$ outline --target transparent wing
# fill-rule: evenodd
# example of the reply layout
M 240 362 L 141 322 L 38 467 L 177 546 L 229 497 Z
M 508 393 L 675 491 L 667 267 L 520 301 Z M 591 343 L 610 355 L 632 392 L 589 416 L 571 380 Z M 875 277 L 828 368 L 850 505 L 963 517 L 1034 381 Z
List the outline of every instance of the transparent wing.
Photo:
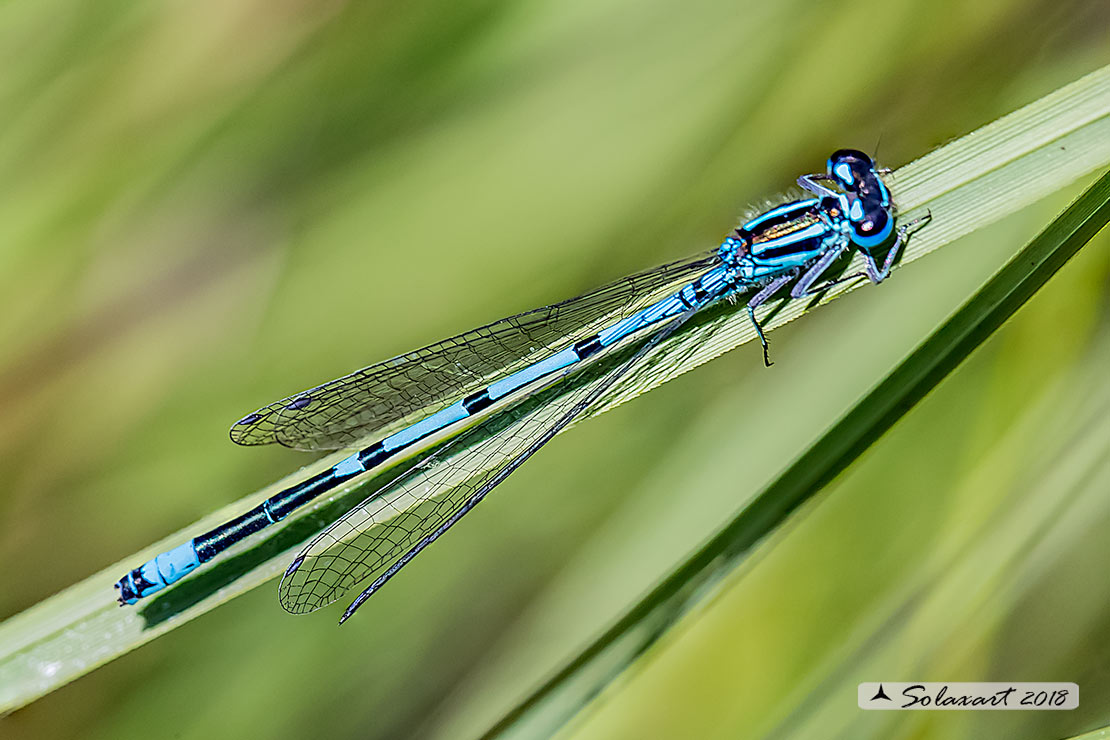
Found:
M 573 299 L 513 316 L 371 366 L 261 408 L 235 423 L 229 432 L 233 441 L 247 446 L 277 442 L 288 447 L 311 450 L 336 449 L 350 446 L 373 431 L 392 431 L 436 411 L 503 376 L 543 358 L 641 309 L 711 268 L 717 261 L 715 250 L 633 275 Z
M 581 413 L 596 404 L 622 375 L 628 372 L 693 313 L 692 309 L 661 328 L 634 353 L 631 347 L 618 348 L 605 357 L 471 429 L 440 450 L 432 460 L 370 496 L 310 542 L 289 567 L 278 589 L 281 606 L 293 613 L 306 613 L 330 604 L 360 582 L 372 576 L 376 579 L 345 612 L 344 619 L 412 558 L 443 533 L 529 457 Z

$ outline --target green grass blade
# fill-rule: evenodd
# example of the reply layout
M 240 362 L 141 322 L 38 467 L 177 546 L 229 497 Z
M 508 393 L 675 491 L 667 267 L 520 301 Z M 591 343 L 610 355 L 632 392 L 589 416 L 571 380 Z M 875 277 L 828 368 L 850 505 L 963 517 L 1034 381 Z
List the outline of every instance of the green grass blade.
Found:
M 337 491 L 326 501 L 241 544 L 227 555 L 138 609 L 117 608 L 111 585 L 127 569 L 250 508 L 274 493 L 335 463 L 342 455 L 333 455 L 319 461 L 261 491 L 249 495 L 0 624 L 0 713 L 15 709 L 279 575 L 300 544 L 349 503 L 381 483 L 381 476 Z M 907 219 L 931 209 L 935 221 L 914 239 L 902 261 L 904 265 L 973 230 L 993 222 L 1075 182 L 1080 177 L 1110 165 L 1110 70 L 1107 66 L 893 173 L 894 195 Z M 598 414 L 755 338 L 744 313 L 721 309 L 662 345 L 659 355 L 682 360 L 652 365 L 651 373 L 638 373 L 621 384 Z M 768 327 L 779 326 L 810 308 L 796 301 L 777 307 Z M 844 285 L 823 298 L 825 302 L 855 288 Z
M 963 306 L 745 508 L 724 529 L 669 576 L 568 665 L 491 728 L 486 737 L 549 736 L 657 640 L 659 636 L 703 598 L 711 586 L 736 567 L 759 542 L 856 459 L 1008 319 L 1110 220 L 1110 175 L 1105 174 L 1012 259 Z
M 1105 740 L 1110 739 L 1110 726 L 1106 726 L 1098 729 L 1068 738 L 1067 740 Z

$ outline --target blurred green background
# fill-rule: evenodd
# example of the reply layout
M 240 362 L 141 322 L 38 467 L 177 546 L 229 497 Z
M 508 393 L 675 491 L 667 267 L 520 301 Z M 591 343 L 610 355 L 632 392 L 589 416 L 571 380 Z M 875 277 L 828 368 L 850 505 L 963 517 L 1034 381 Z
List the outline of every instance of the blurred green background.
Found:
M 1095 0 L 952 2 L 484 1 L 388 3 L 23 1 L 0 4 L 0 616 L 8 617 L 307 461 L 288 449 L 238 449 L 226 439 L 228 424 L 263 403 L 498 317 L 574 295 L 625 273 L 714 246 L 748 205 L 776 196 L 842 145 L 877 151 L 883 164 L 897 166 L 1110 62 L 1110 7 Z M 1059 737 L 1110 721 L 1107 471 L 1098 468 L 1067 486 L 1051 477 L 1075 469 L 1066 454 L 1108 430 L 1071 423 L 1106 397 L 1110 239 L 1103 233 L 997 336 L 700 611 L 566 732 L 581 737 Z M 280 610 L 272 587 L 259 588 L 0 721 L 3 737 L 471 737 L 484 729 L 709 534 L 859 396 L 1075 193 L 1028 209 L 772 334 L 773 371 L 750 344 L 560 438 L 339 630 L 337 608 L 299 619 Z M 855 681 L 876 680 L 1076 680 L 1082 708 L 1068 713 L 862 713 L 855 709 Z

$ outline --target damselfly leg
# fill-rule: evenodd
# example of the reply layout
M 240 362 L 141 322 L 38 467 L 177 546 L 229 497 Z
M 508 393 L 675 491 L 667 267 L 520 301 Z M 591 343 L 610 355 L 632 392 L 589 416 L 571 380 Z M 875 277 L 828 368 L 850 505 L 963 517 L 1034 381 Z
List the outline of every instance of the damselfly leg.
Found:
M 786 285 L 796 278 L 796 273 L 789 273 L 775 278 L 752 297 L 747 304 L 747 309 L 750 321 L 754 327 L 761 342 L 765 367 L 769 367 L 774 364 L 769 357 L 769 346 L 762 328 L 755 314 L 755 309 L 761 305 L 774 295 Z

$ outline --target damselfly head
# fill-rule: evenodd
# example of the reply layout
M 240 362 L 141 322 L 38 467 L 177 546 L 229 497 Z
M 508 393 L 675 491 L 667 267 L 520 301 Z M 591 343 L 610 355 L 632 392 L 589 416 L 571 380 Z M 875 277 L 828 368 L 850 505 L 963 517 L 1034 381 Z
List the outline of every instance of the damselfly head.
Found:
M 847 217 L 851 225 L 851 239 L 856 246 L 866 249 L 878 246 L 887 240 L 893 232 L 893 211 L 889 191 L 880 176 L 871 158 L 860 150 L 844 149 L 832 153 L 827 164 L 827 174 L 845 190 L 848 207 Z

